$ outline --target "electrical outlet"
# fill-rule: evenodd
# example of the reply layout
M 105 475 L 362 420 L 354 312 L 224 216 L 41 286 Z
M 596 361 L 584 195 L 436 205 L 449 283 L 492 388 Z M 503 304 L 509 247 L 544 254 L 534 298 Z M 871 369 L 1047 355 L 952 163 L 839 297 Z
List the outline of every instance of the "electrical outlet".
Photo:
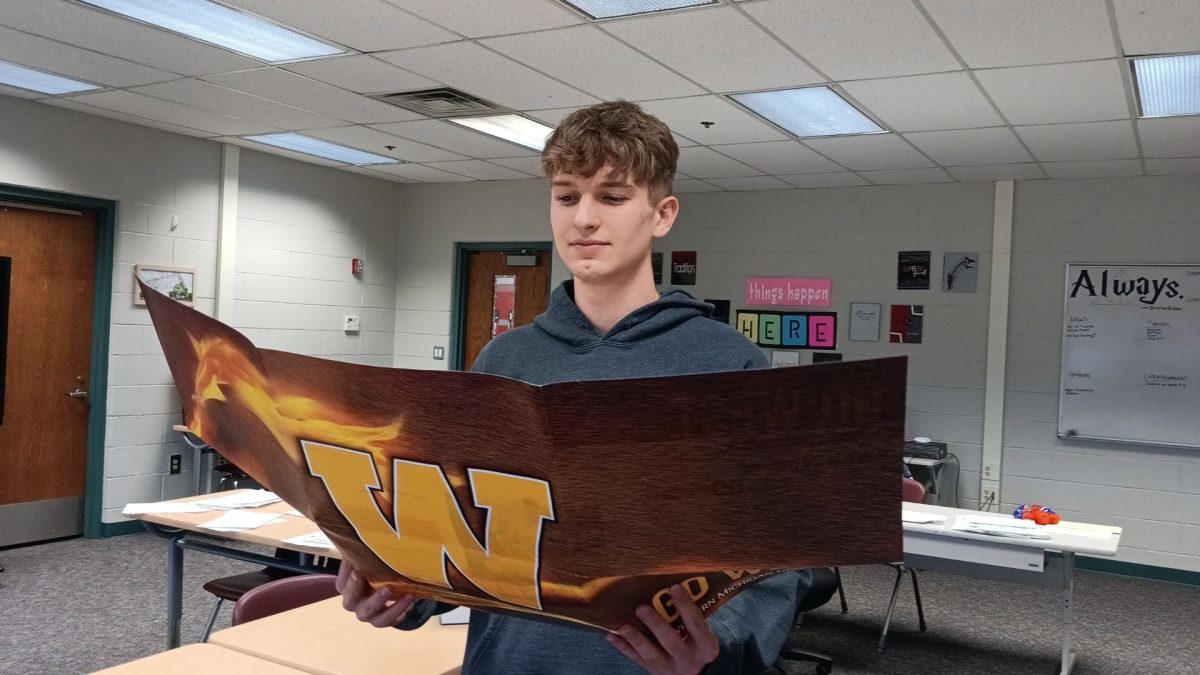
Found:
M 980 510 L 998 510 L 997 497 L 998 499 L 998 491 L 992 488 L 983 488 L 981 492 Z
M 169 473 L 173 475 L 181 473 L 181 462 L 182 456 L 177 454 L 170 456 Z
M 999 480 L 999 470 L 997 465 L 992 463 L 985 463 L 983 466 L 983 480 Z
M 445 356 L 445 350 L 443 346 L 433 346 L 433 359 L 438 360 L 444 360 Z

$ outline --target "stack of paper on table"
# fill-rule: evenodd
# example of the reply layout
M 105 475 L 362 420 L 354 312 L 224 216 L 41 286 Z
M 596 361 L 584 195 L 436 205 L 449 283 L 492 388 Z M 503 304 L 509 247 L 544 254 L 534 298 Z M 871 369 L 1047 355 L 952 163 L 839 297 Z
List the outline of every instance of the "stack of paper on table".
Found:
M 187 503 L 171 502 L 156 502 L 152 503 L 128 503 L 124 508 L 122 514 L 128 516 L 134 516 L 146 514 L 169 513 L 196 513 L 209 511 L 213 509 L 194 502 Z
M 1000 516 L 974 515 L 958 515 L 950 529 L 995 536 L 1029 539 L 1050 539 L 1051 535 L 1039 530 L 1039 526 L 1032 521 Z
M 327 536 L 320 531 L 310 533 L 289 538 L 283 541 L 284 543 L 309 547 L 332 549 L 335 547 Z
M 281 520 L 278 514 L 270 513 L 259 513 L 244 511 L 236 509 L 232 509 L 224 512 L 221 516 L 200 525 L 203 529 L 225 532 L 239 532 L 264 526 Z
M 196 503 L 212 509 L 226 509 L 253 508 L 283 501 L 275 493 L 260 489 L 202 500 Z
M 946 520 L 946 515 L 914 510 L 902 509 L 902 522 L 927 524 L 928 523 L 940 523 Z

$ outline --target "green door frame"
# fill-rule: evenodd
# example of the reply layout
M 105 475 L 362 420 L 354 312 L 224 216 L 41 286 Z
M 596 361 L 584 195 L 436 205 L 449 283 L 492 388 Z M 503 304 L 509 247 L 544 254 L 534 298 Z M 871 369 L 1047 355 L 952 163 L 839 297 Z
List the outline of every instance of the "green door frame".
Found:
M 539 242 L 455 242 L 455 250 L 452 295 L 451 324 L 449 356 L 451 370 L 462 370 L 462 365 L 465 360 L 465 341 L 464 337 L 469 277 L 469 258 L 471 253 L 481 251 L 520 251 L 529 253 L 550 252 L 553 248 L 553 241 L 541 241 Z M 552 286 L 552 275 L 548 273 L 548 292 Z
M 103 536 L 102 517 L 104 470 L 104 447 L 107 412 L 107 384 L 111 311 L 115 226 L 117 203 L 113 201 L 4 184 L 0 184 L 0 198 L 51 207 L 93 210 L 97 216 L 95 277 L 93 287 L 91 365 L 90 369 L 88 429 L 84 502 L 84 536 L 91 538 Z

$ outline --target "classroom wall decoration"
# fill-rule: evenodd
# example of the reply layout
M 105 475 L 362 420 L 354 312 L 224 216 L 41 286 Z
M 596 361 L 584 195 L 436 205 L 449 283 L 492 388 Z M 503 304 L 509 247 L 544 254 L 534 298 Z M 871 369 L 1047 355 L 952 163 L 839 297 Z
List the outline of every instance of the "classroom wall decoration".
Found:
M 897 288 L 901 290 L 918 290 L 930 288 L 930 267 L 931 255 L 929 251 L 906 251 L 898 253 L 898 269 Z
M 881 310 L 881 305 L 877 303 L 850 303 L 850 322 L 848 336 L 851 341 L 878 341 L 879 337 Z
M 889 332 L 889 343 L 906 343 L 917 344 L 922 342 L 923 326 L 923 305 L 892 305 Z
M 837 317 L 836 312 L 796 312 L 782 313 L 778 312 L 738 310 L 735 326 L 745 336 L 759 346 L 780 349 L 836 349 Z
M 800 365 L 800 352 L 791 350 L 771 350 L 771 368 L 790 367 Z
M 671 285 L 678 286 L 695 285 L 697 277 L 697 253 L 693 251 L 674 251 L 671 257 Z
M 752 277 L 746 279 L 745 290 L 745 305 L 758 305 L 812 307 L 831 307 L 831 280 L 827 278 L 768 278 Z
M 840 362 L 843 360 L 841 352 L 823 352 L 817 351 L 813 353 L 813 364 L 820 363 Z
M 663 281 L 663 252 L 652 252 L 651 257 L 652 267 L 655 285 L 660 285 Z
M 605 631 L 638 624 L 634 609 L 647 605 L 682 631 L 682 621 L 669 602 L 671 585 L 686 587 L 706 615 L 739 592 L 781 570 L 894 561 L 903 555 L 896 474 L 902 458 L 907 359 L 900 357 L 850 362 L 822 368 L 782 368 L 649 378 L 562 382 L 543 386 L 478 373 L 371 367 L 257 348 L 243 334 L 144 286 L 146 300 L 184 409 L 185 426 L 313 521 L 373 587 L 480 609 L 522 612 Z
M 954 253 L 945 253 L 942 278 L 942 290 L 947 292 L 968 293 L 974 293 L 977 289 L 977 282 L 979 253 L 968 253 L 956 252 Z
M 729 300 L 713 299 L 704 299 L 704 302 L 714 305 L 714 310 L 711 318 L 725 324 L 729 324 L 731 303 Z

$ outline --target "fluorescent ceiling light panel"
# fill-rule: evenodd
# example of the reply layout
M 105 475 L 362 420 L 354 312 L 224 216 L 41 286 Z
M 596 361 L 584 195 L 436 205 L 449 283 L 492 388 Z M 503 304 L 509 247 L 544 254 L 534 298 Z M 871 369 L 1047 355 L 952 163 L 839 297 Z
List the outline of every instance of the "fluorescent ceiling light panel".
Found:
M 505 114 L 492 116 L 447 118 L 447 121 L 517 144 L 540 151 L 544 148 L 548 136 L 553 132 L 553 128 L 515 114 Z
M 594 19 L 601 19 L 649 13 L 696 6 L 716 4 L 716 0 L 562 0 Z
M 277 133 L 242 137 L 248 140 L 357 166 L 399 163 L 399 160 L 363 151 L 296 133 Z
M 82 2 L 123 16 L 271 63 L 277 63 L 344 53 L 343 49 L 322 42 L 270 22 L 207 0 L 79 0 Z
M 0 61 L 0 84 L 50 95 L 59 95 L 101 89 L 99 85 L 75 80 L 58 75 L 37 70 L 5 61 Z
M 1200 54 L 1180 55 L 1133 59 L 1132 63 L 1137 84 L 1141 117 L 1158 117 L 1200 114 Z
M 801 88 L 731 95 L 734 100 L 759 115 L 799 137 L 814 137 L 886 133 L 881 127 L 827 86 Z

